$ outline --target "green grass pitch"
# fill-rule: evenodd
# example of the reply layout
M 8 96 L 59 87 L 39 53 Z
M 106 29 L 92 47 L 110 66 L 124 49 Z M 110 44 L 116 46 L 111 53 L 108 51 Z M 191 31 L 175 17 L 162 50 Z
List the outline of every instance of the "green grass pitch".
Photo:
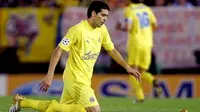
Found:
M 102 112 L 179 112 L 180 109 L 187 109 L 188 111 L 189 112 L 200 112 L 200 98 L 196 99 L 155 99 L 145 99 L 147 100 L 143 103 L 137 104 L 133 104 L 131 98 L 113 98 L 107 97 L 109 98 L 104 97 L 106 98 L 99 98 L 99 102 L 102 110 Z M 12 102 L 12 98 L 11 96 L 8 96 L 4 97 L 0 97 L 0 112 L 8 112 L 8 109 Z M 50 100 L 54 99 L 59 100 L 59 97 L 51 96 L 33 97 L 26 97 L 29 98 L 46 100 Z M 30 109 L 24 109 L 20 112 L 38 112 Z

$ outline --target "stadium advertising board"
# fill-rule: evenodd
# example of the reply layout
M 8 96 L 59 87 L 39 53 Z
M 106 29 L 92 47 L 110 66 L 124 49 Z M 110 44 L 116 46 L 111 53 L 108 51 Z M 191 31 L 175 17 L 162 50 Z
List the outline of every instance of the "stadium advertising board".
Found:
M 25 74 L 27 75 L 21 74 L 23 75 L 9 75 L 8 78 L 8 90 L 7 94 L 9 95 L 19 93 L 19 94 L 30 95 L 38 95 L 42 94 L 49 95 L 58 95 L 56 94 L 60 95 L 62 91 L 63 84 L 62 83 L 61 76 L 59 75 L 60 76 L 55 75 L 54 79 L 56 79 L 52 82 L 52 86 L 50 87 L 48 92 L 46 93 L 40 92 L 38 86 L 40 82 L 45 75 L 46 74 L 39 74 L 41 75 L 35 74 Z
M 162 97 L 170 97 L 183 98 L 181 97 L 191 98 L 200 97 L 200 90 L 198 89 L 200 85 L 200 76 L 198 75 L 157 75 L 159 76 L 155 76 L 159 79 L 159 84 L 161 85 L 163 92 Z M 44 76 L 45 74 L 38 75 L 36 74 L 28 74 L 24 75 L 9 75 L 7 80 L 8 84 L 7 83 L 8 90 L 7 94 L 9 95 L 18 93 L 26 95 L 39 95 L 43 94 L 50 95 L 60 95 L 62 91 L 63 84 L 62 82 L 61 75 L 55 75 L 52 85 L 47 93 L 45 93 L 39 92 L 38 84 Z M 116 96 L 123 97 L 130 96 L 130 97 L 134 96 L 133 91 L 131 87 L 128 82 L 128 78 L 127 75 L 111 75 L 107 74 L 107 75 L 103 74 L 101 75 L 99 74 L 94 76 L 92 81 L 92 86 L 95 91 L 97 96 Z M 151 87 L 150 84 L 144 83 L 143 84 L 145 96 L 150 97 L 155 97 L 154 92 Z
M 49 61 L 52 52 L 55 47 L 56 43 L 57 27 L 59 14 L 57 10 L 56 9 L 50 10 L 52 9 L 40 8 L 17 8 L 13 9 L 9 8 L 2 8 L 1 11 L 0 38 L 0 46 L 6 46 L 18 47 L 17 54 L 21 62 L 45 62 Z
M 4 74 L 0 74 L 0 96 L 2 96 L 6 95 L 7 91 L 7 76 Z
M 154 38 L 154 52 L 156 56 L 157 62 L 161 68 L 171 68 L 190 67 L 194 67 L 198 66 L 196 58 L 196 56 L 200 56 L 195 54 L 196 51 L 200 50 L 200 35 L 199 31 L 200 27 L 200 9 L 198 8 L 189 9 L 187 8 L 174 8 L 170 7 L 168 8 L 153 8 L 153 12 L 154 11 L 157 18 L 158 24 L 158 29 L 155 33 Z M 120 31 L 115 28 L 117 22 L 119 22 L 123 23 L 124 20 L 123 15 L 123 10 L 115 10 L 109 14 L 109 18 L 107 22 L 106 21 L 106 26 L 107 26 L 113 42 L 115 43 L 115 47 L 122 53 L 126 53 L 126 46 L 127 34 L 124 32 Z M 64 15 L 62 19 L 62 36 L 63 36 L 67 33 L 68 28 L 84 19 L 86 15 L 86 8 L 67 8 L 63 14 Z M 172 22 L 172 18 L 173 16 L 173 20 Z

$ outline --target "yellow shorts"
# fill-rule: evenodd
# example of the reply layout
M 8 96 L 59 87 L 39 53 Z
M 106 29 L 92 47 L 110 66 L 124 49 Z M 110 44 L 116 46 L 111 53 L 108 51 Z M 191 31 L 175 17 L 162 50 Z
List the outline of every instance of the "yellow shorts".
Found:
M 60 103 L 65 104 L 79 104 L 83 106 L 85 108 L 94 106 L 98 106 L 99 105 L 95 95 L 94 92 L 94 91 L 90 86 L 82 85 L 74 83 L 71 84 L 67 83 L 67 81 L 64 81 L 64 84 L 63 90 L 61 98 Z M 66 82 L 66 85 L 65 83 Z
M 132 47 L 134 48 L 128 49 L 128 60 L 127 60 L 129 65 L 134 66 L 136 66 L 141 67 L 141 68 L 146 70 L 150 68 L 149 67 L 151 62 L 151 56 L 152 48 L 150 47 L 142 47 L 136 48 Z

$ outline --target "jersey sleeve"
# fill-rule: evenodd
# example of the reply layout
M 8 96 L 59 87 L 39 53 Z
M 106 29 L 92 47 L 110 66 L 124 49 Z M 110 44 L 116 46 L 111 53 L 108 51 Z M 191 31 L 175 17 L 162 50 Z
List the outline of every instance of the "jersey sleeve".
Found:
M 128 7 L 124 9 L 124 13 L 125 21 L 126 23 L 131 24 L 133 21 L 133 14 L 130 8 Z
M 149 8 L 150 16 L 151 24 L 155 24 L 153 25 L 157 26 L 157 20 L 152 10 Z
M 107 26 L 103 26 L 102 36 L 103 36 L 102 44 L 105 49 L 105 50 L 110 51 L 114 49 L 114 45 L 112 41 L 111 40 L 110 36 L 106 27 Z
M 68 51 L 70 50 L 73 45 L 77 40 L 78 34 L 80 33 L 76 32 L 79 30 L 77 28 L 73 26 L 73 27 L 70 28 L 67 33 L 63 38 L 59 44 L 59 48 L 60 46 L 63 50 Z

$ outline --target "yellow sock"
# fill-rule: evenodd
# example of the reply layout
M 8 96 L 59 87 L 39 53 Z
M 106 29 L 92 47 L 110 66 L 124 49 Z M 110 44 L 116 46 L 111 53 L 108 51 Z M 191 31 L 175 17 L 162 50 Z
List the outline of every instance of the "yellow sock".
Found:
M 53 107 L 52 102 L 48 107 L 46 111 L 44 112 L 56 112 L 54 109 L 54 105 Z
M 50 103 L 51 105 L 51 101 L 46 101 L 36 100 L 28 99 L 24 99 L 20 102 L 20 106 L 23 108 L 30 108 L 43 112 L 45 112 L 49 105 Z
M 85 108 L 80 105 L 76 104 L 69 104 L 71 105 L 65 104 L 61 104 L 54 100 L 53 100 L 51 105 L 48 107 L 51 109 L 47 109 L 49 110 L 45 112 L 53 112 L 53 110 L 54 108 L 54 111 L 65 112 L 86 112 L 86 110 L 84 109 Z
M 141 82 L 136 81 L 135 77 L 134 77 L 131 75 L 129 75 L 130 83 L 134 90 L 135 90 L 135 94 L 137 98 L 137 100 L 144 100 L 144 95 L 143 90 L 141 84 Z
M 151 73 L 147 72 L 143 72 L 142 75 L 142 79 L 145 80 L 152 85 L 154 80 L 155 79 Z

